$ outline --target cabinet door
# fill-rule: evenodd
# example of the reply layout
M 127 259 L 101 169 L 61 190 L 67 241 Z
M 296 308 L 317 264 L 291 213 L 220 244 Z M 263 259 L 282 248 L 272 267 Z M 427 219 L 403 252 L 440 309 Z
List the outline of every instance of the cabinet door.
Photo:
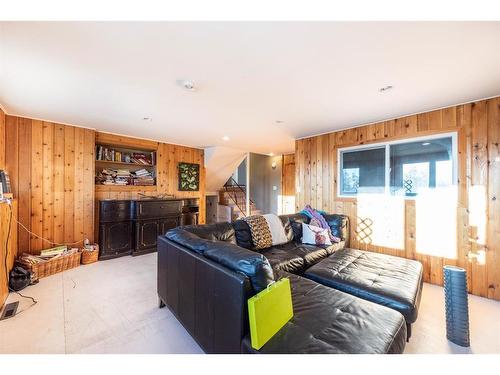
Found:
M 159 235 L 165 235 L 165 233 L 169 230 L 174 228 L 180 225 L 180 218 L 178 216 L 174 217 L 164 218 L 160 220 L 160 230 Z
M 150 248 L 156 247 L 157 243 L 157 239 L 159 232 L 159 223 L 156 219 L 152 221 L 136 221 L 136 251 L 144 250 Z
M 100 239 L 101 257 L 109 257 L 127 254 L 131 252 L 132 248 L 132 222 L 120 222 L 118 223 L 109 223 L 101 224 L 101 234 Z

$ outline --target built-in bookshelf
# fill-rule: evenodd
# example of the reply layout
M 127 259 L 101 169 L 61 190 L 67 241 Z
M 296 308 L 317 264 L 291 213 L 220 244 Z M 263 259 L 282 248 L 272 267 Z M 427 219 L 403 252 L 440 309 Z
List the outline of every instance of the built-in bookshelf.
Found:
M 143 187 L 152 186 L 156 186 L 156 150 L 135 149 L 128 147 L 122 147 L 118 145 L 102 144 L 97 143 L 95 153 L 96 157 L 95 164 L 95 182 L 96 186 L 132 187 L 137 186 Z

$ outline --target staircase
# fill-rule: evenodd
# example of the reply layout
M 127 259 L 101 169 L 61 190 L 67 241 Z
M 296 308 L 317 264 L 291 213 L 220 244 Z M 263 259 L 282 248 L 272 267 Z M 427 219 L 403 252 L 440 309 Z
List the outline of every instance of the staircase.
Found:
M 230 178 L 219 192 L 219 204 L 231 207 L 231 215 L 232 221 L 239 219 L 246 216 L 246 186 L 237 184 L 234 179 Z M 250 200 L 250 215 L 255 215 L 263 213 L 259 210 L 257 208 L 252 200 Z

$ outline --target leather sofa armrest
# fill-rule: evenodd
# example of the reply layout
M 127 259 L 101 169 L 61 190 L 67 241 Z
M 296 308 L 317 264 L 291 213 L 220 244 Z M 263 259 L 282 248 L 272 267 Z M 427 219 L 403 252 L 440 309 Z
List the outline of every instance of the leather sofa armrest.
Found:
M 250 279 L 253 289 L 257 293 L 264 289 L 275 280 L 272 268 L 267 258 L 261 254 L 229 243 L 218 242 L 209 243 L 204 252 L 204 256 L 236 272 L 242 273 Z
M 207 244 L 215 242 L 216 241 L 204 239 L 195 234 L 190 232 L 186 230 L 181 227 L 178 227 L 168 231 L 165 235 L 166 238 L 181 245 L 186 247 L 191 250 L 199 254 L 203 254 L 207 247 Z

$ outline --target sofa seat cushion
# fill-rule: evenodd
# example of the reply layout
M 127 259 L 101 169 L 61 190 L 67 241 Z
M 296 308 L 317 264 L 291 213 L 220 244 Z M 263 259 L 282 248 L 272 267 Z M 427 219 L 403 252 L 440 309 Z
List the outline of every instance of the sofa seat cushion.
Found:
M 336 251 L 344 248 L 345 244 L 342 240 L 340 243 L 335 243 L 331 245 L 313 245 L 291 242 L 281 245 L 270 247 L 259 252 L 267 258 L 274 269 L 295 273 L 300 272 L 325 258 Z
M 400 312 L 410 324 L 416 320 L 420 301 L 423 281 L 423 268 L 420 262 L 383 254 L 347 248 L 335 252 L 327 258 L 307 269 L 303 276 L 325 285 L 381 305 L 389 307 Z
M 293 243 L 287 243 L 287 244 L 276 246 L 266 249 L 262 250 L 260 253 L 267 258 L 273 269 L 285 271 L 290 272 L 299 272 L 303 270 L 305 265 L 304 259 L 299 255 L 291 251 L 297 246 Z
M 390 309 L 352 296 L 348 294 L 324 286 L 299 276 L 280 271 L 276 271 L 277 278 L 289 277 L 291 282 L 294 317 L 258 351 L 251 347 L 250 337 L 246 336 L 242 343 L 242 353 L 289 353 L 294 354 L 317 353 L 339 353 L 343 354 L 366 353 L 403 353 L 406 342 L 406 327 L 404 319 L 400 313 Z

